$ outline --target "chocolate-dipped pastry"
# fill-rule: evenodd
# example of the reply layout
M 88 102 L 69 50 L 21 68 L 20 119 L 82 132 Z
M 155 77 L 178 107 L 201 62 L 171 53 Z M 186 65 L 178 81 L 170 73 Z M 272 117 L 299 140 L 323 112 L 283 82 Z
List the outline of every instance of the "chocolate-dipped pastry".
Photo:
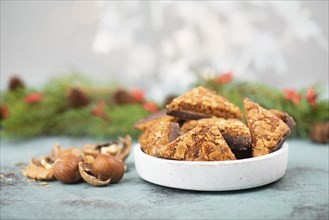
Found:
M 177 160 L 196 161 L 211 161 L 232 160 L 236 159 L 220 132 L 219 128 L 217 126 L 209 125 L 198 125 L 198 126 L 161 148 L 157 150 L 156 156 L 161 158 Z
M 141 145 L 141 149 L 146 153 L 152 156 L 154 156 L 156 151 L 160 148 L 173 141 L 180 135 L 180 128 L 178 123 L 172 122 L 160 121 L 159 123 L 155 123 L 150 126 L 151 127 L 146 128 L 139 138 L 139 141 Z
M 225 98 L 217 94 L 213 91 L 211 91 L 203 87 L 197 87 L 176 98 L 169 104 L 166 107 L 168 111 L 167 114 L 176 117 L 178 117 L 184 120 L 193 120 L 215 116 L 225 118 L 235 118 L 242 119 L 242 113 L 239 108 Z
M 251 134 L 252 142 L 252 153 L 253 157 L 255 157 L 268 154 L 275 151 L 280 148 L 284 142 L 291 132 L 288 126 L 280 119 L 269 110 L 266 110 L 256 103 L 251 101 L 247 98 L 245 98 L 244 103 L 246 114 L 247 123 Z
M 185 133 L 192 129 L 198 125 L 213 125 L 217 126 L 220 130 L 222 135 L 230 148 L 235 155 L 237 159 L 242 159 L 251 157 L 251 139 L 250 132 L 248 128 L 242 121 L 235 119 L 226 119 L 213 117 L 211 118 L 197 120 L 193 120 L 185 122 L 181 128 L 181 133 Z

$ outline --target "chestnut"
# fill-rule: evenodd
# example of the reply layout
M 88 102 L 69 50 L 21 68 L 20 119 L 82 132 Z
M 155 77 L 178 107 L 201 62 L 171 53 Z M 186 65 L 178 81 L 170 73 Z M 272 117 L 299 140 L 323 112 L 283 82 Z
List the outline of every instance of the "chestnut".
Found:
M 78 166 L 81 161 L 81 159 L 77 156 L 73 154 L 65 154 L 61 156 L 60 157 L 60 158 L 55 161 L 53 168 L 54 175 L 56 179 L 64 183 L 74 183 L 80 180 L 81 178 L 79 171 L 79 167 Z
M 124 164 L 123 162 L 118 160 L 114 157 L 110 155 L 106 154 L 99 154 L 95 159 L 92 165 L 92 171 L 94 175 L 95 176 L 100 179 L 103 180 L 111 179 L 110 183 L 115 183 L 119 181 L 120 181 L 124 174 Z

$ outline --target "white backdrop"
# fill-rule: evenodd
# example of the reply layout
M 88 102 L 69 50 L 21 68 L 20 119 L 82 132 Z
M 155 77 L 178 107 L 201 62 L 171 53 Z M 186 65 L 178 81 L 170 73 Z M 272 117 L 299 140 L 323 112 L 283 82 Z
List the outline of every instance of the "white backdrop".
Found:
M 1 1 L 1 90 L 5 89 L 8 80 L 12 74 L 20 75 L 26 83 L 32 86 L 41 85 L 51 77 L 77 70 L 91 77 L 97 82 L 104 83 L 115 80 L 127 86 L 144 88 L 152 98 L 161 99 L 168 93 L 180 93 L 197 79 L 193 69 L 198 69 L 205 77 L 232 70 L 237 78 L 259 81 L 282 88 L 300 88 L 316 82 L 328 83 L 328 1 L 246 2 L 240 1 L 182 2 L 159 1 L 155 2 L 127 2 L 123 3 L 111 1 L 107 2 L 97 1 Z

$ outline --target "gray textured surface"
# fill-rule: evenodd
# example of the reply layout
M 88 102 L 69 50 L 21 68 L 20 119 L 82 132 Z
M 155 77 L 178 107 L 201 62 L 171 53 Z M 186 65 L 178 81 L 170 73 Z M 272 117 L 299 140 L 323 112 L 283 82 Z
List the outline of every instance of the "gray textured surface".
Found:
M 65 185 L 58 182 L 49 182 L 50 187 L 46 187 L 35 182 L 30 182 L 20 174 L 19 169 L 15 164 L 19 162 L 27 162 L 31 156 L 40 156 L 49 152 L 54 143 L 60 143 L 63 147 L 78 146 L 88 143 L 95 143 L 93 139 L 79 139 L 50 137 L 34 139 L 27 141 L 14 142 L 1 139 L 1 173 L 12 172 L 15 176 L 2 177 L 0 186 L 1 192 L 1 219 L 138 219 L 242 219 L 328 219 L 328 145 L 317 145 L 304 140 L 289 140 L 290 147 L 288 169 L 286 174 L 281 180 L 266 186 L 248 190 L 225 192 L 197 192 L 178 190 L 157 186 L 146 182 L 139 178 L 135 171 L 132 154 L 129 157 L 127 163 L 129 170 L 120 183 L 100 188 L 93 187 L 85 183 L 70 185 Z

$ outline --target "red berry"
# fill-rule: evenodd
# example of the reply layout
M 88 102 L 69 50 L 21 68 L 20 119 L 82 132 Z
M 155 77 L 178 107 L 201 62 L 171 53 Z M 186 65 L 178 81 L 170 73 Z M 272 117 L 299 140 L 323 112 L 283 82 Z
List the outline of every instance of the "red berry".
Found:
M 153 102 L 147 102 L 143 103 L 143 105 L 144 109 L 150 112 L 157 112 L 159 109 L 157 105 Z
M 24 101 L 27 103 L 36 103 L 40 101 L 44 98 L 44 95 L 41 93 L 36 92 L 32 93 L 25 97 Z

